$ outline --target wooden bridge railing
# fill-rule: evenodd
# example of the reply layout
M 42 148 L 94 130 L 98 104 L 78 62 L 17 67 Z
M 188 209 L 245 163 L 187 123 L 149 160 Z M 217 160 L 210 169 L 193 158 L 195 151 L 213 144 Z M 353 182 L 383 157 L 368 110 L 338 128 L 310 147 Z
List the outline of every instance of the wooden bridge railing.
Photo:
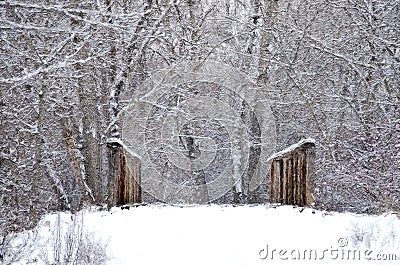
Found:
M 314 154 L 315 140 L 311 139 L 305 139 L 293 145 L 269 158 L 270 166 L 270 197 L 270 202 L 302 206 L 311 205 L 313 201 L 313 195 L 312 195 L 314 184 L 311 177 L 314 158 Z
M 268 158 L 270 165 L 269 178 L 270 176 L 269 191 L 269 201 L 272 203 L 288 204 L 302 206 L 311 205 L 313 202 L 313 194 L 314 184 L 311 176 L 314 158 L 315 139 L 305 139 Z M 123 151 L 123 145 L 118 142 L 111 139 L 108 144 L 114 144 L 119 152 L 115 152 L 113 159 L 114 163 L 119 165 L 117 170 L 114 184 L 111 185 L 112 189 L 110 199 L 110 206 L 142 202 L 142 193 L 140 185 L 141 180 L 140 165 L 140 159 L 130 156 L 126 156 Z M 130 163 L 132 171 L 130 170 L 126 163 Z
M 114 171 L 111 175 L 108 185 L 109 190 L 108 207 L 110 208 L 117 205 L 121 205 L 133 203 L 142 203 L 142 193 L 140 184 L 141 182 L 140 159 L 126 151 L 127 149 L 120 139 L 114 138 L 107 139 L 107 143 L 112 149 L 110 156 L 110 162 Z

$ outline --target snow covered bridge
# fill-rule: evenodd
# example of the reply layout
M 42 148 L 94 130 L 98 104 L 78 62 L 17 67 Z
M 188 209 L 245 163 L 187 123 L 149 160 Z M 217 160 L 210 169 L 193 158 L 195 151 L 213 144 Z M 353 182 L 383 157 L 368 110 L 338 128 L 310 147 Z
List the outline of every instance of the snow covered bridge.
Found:
M 226 204 L 233 203 L 238 204 L 274 202 L 302 205 L 310 204 L 309 185 L 308 177 L 311 163 L 308 150 L 314 143 L 309 139 L 289 148 L 283 152 L 273 155 L 276 145 L 276 134 L 275 119 L 262 88 L 250 80 L 246 74 L 228 65 L 210 61 L 190 61 L 175 65 L 154 74 L 141 85 L 121 115 L 122 139 L 113 139 L 108 143 L 116 145 L 124 152 L 116 152 L 112 159 L 119 169 L 116 178 L 112 205 L 125 204 L 132 202 L 161 202 L 175 204 L 202 204 L 209 203 Z M 269 171 L 271 155 L 273 171 Z

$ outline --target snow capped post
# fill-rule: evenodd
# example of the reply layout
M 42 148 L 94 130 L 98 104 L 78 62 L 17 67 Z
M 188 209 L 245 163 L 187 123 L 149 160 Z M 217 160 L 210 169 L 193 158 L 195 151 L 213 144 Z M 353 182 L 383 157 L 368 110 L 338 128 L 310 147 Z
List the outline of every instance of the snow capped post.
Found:
M 297 143 L 275 154 L 267 159 L 270 163 L 270 202 L 303 206 L 313 204 L 313 182 L 310 177 L 312 170 L 314 155 L 315 139 L 308 139 L 304 139 Z
M 118 150 L 110 160 L 116 165 L 112 166 L 117 169 L 113 177 L 113 182 L 110 188 L 109 194 L 109 207 L 116 205 L 122 205 L 132 203 L 138 203 L 142 202 L 141 193 L 142 195 L 140 183 L 141 182 L 140 163 L 141 157 L 126 147 L 126 145 L 119 138 L 113 137 L 107 138 L 107 144 L 114 147 Z M 129 168 L 127 164 L 131 165 Z

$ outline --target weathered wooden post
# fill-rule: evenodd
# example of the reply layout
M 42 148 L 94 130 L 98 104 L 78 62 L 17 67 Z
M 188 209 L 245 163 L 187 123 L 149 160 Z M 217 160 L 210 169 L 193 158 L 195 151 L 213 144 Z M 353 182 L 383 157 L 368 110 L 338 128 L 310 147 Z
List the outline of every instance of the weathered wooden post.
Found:
M 141 178 L 140 159 L 129 153 L 121 140 L 114 138 L 109 138 L 106 143 L 116 150 L 112 154 L 110 160 L 112 164 L 111 168 L 116 169 L 111 173 L 111 177 L 109 187 L 109 195 L 108 208 L 117 205 L 122 205 L 132 203 L 142 203 Z M 128 168 L 128 162 L 132 166 Z
M 129 158 L 122 152 L 120 152 L 120 159 L 119 159 L 121 171 L 117 177 L 116 193 L 116 205 L 122 205 L 132 203 L 141 203 L 141 198 L 140 175 L 140 160 L 135 157 Z M 133 171 L 131 171 L 127 165 L 128 161 L 132 164 Z
M 270 179 L 270 194 L 269 198 L 271 203 L 278 203 L 296 205 L 300 206 L 311 205 L 313 202 L 313 197 L 312 193 L 314 188 L 314 184 L 311 177 L 314 158 L 314 154 L 315 140 L 311 139 L 304 139 L 282 151 L 278 152 L 268 159 L 270 163 L 270 169 L 269 173 Z

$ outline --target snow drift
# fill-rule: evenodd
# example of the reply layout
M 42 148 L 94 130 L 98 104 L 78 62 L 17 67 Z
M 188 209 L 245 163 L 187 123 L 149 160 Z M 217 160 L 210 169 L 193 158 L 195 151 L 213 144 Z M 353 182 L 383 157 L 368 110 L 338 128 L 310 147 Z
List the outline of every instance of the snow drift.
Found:
M 75 244 L 81 247 L 85 243 L 87 255 L 98 255 L 97 251 L 104 251 L 103 256 L 96 257 L 98 263 L 111 264 L 231 264 L 339 264 L 396 264 L 400 264 L 400 220 L 396 214 L 390 213 L 378 216 L 359 215 L 350 213 L 339 213 L 316 211 L 312 209 L 287 206 L 272 207 L 271 205 L 245 206 L 224 206 L 218 205 L 188 206 L 152 205 L 150 206 L 133 206 L 121 208 L 113 208 L 109 211 L 98 211 L 90 209 L 73 214 L 63 212 L 45 215 L 34 230 L 19 234 L 12 242 L 4 259 L 10 258 L 12 253 L 20 255 L 13 262 L 4 264 L 43 264 L 54 262 L 69 241 L 64 238 L 82 235 L 79 240 L 75 239 Z M 88 258 L 86 264 L 95 264 Z M 92 248 L 88 248 L 88 242 L 92 242 Z M 58 237 L 63 240 L 54 240 Z

